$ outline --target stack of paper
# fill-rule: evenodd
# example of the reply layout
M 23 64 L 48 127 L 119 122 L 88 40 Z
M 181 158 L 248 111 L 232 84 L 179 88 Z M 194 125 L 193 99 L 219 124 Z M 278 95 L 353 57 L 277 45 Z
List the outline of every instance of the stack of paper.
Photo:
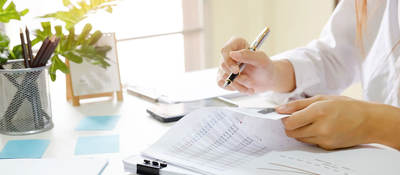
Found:
M 307 145 L 287 137 L 280 119 L 287 116 L 275 113 L 274 110 L 268 109 L 213 108 L 205 108 L 191 113 L 176 124 L 159 140 L 149 148 L 143 152 L 143 156 L 159 160 L 202 174 L 235 175 L 294 174 L 302 174 L 315 175 L 319 174 L 332 175 L 371 174 L 370 172 L 382 172 L 380 174 L 398 174 L 400 170 L 399 166 L 393 165 L 394 160 L 400 163 L 400 155 L 397 151 L 383 150 L 371 147 L 329 152 L 314 146 Z M 374 157 L 367 159 L 368 154 Z M 389 156 L 391 160 L 384 160 Z M 361 160 L 357 157 L 366 157 Z

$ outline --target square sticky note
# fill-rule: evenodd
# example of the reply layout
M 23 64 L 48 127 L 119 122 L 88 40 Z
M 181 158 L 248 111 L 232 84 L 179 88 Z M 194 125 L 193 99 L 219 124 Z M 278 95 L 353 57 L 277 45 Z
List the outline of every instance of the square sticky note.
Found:
M 0 153 L 0 158 L 3 159 L 24 158 L 41 158 L 42 156 L 45 152 L 50 142 L 49 140 L 9 140 Z
M 119 152 L 119 135 L 109 135 L 107 136 L 89 136 L 79 137 L 75 148 L 75 155 L 81 155 L 96 154 L 111 153 L 115 153 Z
M 114 129 L 119 119 L 119 116 L 117 115 L 114 115 L 110 116 L 89 116 L 82 119 L 78 125 L 76 129 L 76 130 L 80 131 L 84 131 L 103 130 L 110 130 Z

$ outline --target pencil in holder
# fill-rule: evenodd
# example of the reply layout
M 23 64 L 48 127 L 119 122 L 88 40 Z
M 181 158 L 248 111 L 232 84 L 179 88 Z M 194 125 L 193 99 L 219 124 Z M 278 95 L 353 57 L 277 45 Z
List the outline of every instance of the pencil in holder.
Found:
M 35 68 L 24 68 L 24 63 L 20 60 L 13 60 L 2 66 L 5 69 L 0 69 L 0 133 L 7 135 L 25 135 L 38 133 L 47 131 L 53 128 L 50 97 L 47 71 L 48 67 L 46 66 Z

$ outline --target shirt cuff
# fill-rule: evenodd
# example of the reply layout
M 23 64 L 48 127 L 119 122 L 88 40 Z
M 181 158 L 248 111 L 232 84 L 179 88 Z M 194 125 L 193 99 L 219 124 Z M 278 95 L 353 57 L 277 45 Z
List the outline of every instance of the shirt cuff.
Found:
M 298 53 L 301 51 L 288 51 L 272 57 L 271 60 L 278 60 L 287 59 L 292 64 L 295 74 L 296 84 L 296 88 L 294 91 L 287 93 L 273 93 L 269 96 L 274 102 L 279 104 L 294 100 L 310 97 L 306 94 L 313 93 L 307 91 L 312 87 L 320 83 L 320 79 L 317 73 L 315 65 L 310 59 L 303 55 L 303 53 Z

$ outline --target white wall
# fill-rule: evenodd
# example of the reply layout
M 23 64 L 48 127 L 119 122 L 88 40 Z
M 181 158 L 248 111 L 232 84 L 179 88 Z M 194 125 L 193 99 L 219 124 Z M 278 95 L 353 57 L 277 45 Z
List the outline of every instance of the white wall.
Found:
M 271 36 L 263 46 L 262 50 L 266 51 L 268 55 L 273 55 L 286 50 L 301 46 L 318 37 L 321 30 L 332 12 L 333 6 L 333 0 L 240 0 L 205 0 L 206 14 L 206 35 L 207 67 L 216 66 L 221 61 L 219 49 L 233 36 L 238 36 L 243 37 L 250 41 L 254 39 L 265 26 L 269 26 L 272 31 Z

